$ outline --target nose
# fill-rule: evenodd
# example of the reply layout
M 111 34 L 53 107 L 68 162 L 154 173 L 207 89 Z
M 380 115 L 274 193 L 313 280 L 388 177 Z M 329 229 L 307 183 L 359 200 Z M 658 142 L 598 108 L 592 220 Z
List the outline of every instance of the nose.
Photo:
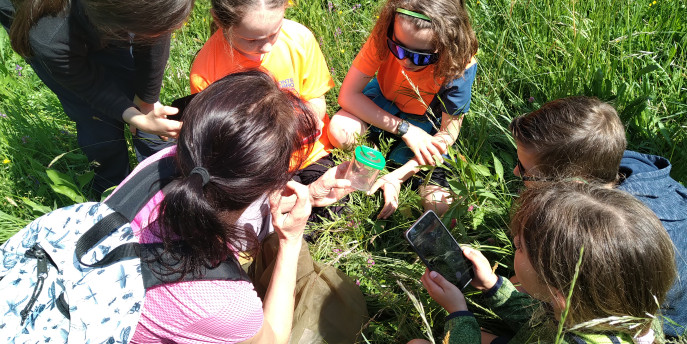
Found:
M 520 176 L 520 172 L 518 167 L 517 165 L 513 168 L 513 172 L 512 172 L 515 176 L 519 177 Z
M 259 53 L 263 54 L 267 54 L 268 53 L 272 50 L 273 46 L 273 44 L 269 42 L 267 42 L 259 48 Z
M 407 69 L 415 67 L 415 65 L 411 62 L 410 58 L 408 58 L 407 56 L 402 59 L 402 62 L 405 68 L 407 68 Z

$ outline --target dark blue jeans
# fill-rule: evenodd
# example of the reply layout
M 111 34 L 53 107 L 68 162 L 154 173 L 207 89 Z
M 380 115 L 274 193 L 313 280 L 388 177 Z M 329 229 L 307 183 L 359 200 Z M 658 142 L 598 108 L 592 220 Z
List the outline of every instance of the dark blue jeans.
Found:
M 83 99 L 69 89 L 62 86 L 52 77 L 40 60 L 32 59 L 26 59 L 40 78 L 57 96 L 67 116 L 76 123 L 78 144 L 94 167 L 95 175 L 92 186 L 93 191 L 99 196 L 103 191 L 120 183 L 130 172 L 129 155 L 125 138 L 125 122 L 120 118 L 112 119 L 103 115 L 103 111 L 93 108 Z M 107 75 L 104 79 L 117 85 L 130 100 L 134 98 L 134 89 L 135 71 L 133 57 L 128 47 L 115 47 L 92 53 L 92 60 L 103 67 Z M 134 148 L 139 162 L 164 147 L 174 143 L 163 142 L 158 136 L 138 131 L 134 138 Z

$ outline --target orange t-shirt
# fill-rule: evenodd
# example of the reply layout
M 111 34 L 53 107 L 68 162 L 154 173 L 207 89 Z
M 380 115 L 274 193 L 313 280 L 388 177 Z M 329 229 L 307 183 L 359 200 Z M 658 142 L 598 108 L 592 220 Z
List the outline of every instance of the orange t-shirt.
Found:
M 385 98 L 393 102 L 402 112 L 419 115 L 424 115 L 430 103 L 439 91 L 443 82 L 443 78 L 435 80 L 434 76 L 435 64 L 430 65 L 423 69 L 415 72 L 404 70 L 398 60 L 389 52 L 383 60 L 379 59 L 373 42 L 374 38 L 370 36 L 354 60 L 352 64 L 365 75 L 374 76 L 377 72 L 377 80 L 380 86 L 381 91 Z M 410 85 L 403 73 L 405 73 L 412 82 L 418 89 L 420 95 L 425 104 L 419 101 L 416 93 Z
M 198 93 L 209 85 L 229 74 L 248 69 L 260 68 L 269 72 L 279 82 L 280 86 L 294 91 L 305 101 L 320 97 L 333 87 L 334 83 L 329 72 L 325 59 L 313 34 L 304 25 L 285 19 L 277 41 L 270 52 L 264 55 L 261 61 L 250 60 L 230 46 L 224 37 L 222 30 L 215 32 L 204 45 L 193 62 L 190 75 L 191 93 Z M 329 121 L 329 116 L 325 115 L 323 119 L 324 125 L 320 138 L 312 146 L 312 150 L 306 161 L 300 166 L 303 168 L 326 156 L 333 147 L 328 139 L 327 133 Z

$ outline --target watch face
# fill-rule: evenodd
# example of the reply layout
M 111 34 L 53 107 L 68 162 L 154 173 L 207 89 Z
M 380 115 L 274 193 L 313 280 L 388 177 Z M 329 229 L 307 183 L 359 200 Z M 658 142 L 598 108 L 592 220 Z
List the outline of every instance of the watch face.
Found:
M 406 134 L 409 128 L 409 122 L 405 121 L 407 120 L 402 120 L 397 129 L 399 137 L 400 136 L 402 136 Z

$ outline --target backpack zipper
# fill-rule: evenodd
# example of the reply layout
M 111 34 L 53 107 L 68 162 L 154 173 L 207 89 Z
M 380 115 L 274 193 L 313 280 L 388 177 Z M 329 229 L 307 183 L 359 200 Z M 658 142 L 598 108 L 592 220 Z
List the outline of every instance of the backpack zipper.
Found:
M 20 312 L 21 318 L 21 325 L 23 325 L 39 295 L 43 288 L 44 282 L 48 275 L 48 258 L 45 250 L 38 244 L 34 244 L 30 249 L 26 251 L 25 256 L 28 257 L 37 259 L 37 281 L 30 299 L 26 307 Z

